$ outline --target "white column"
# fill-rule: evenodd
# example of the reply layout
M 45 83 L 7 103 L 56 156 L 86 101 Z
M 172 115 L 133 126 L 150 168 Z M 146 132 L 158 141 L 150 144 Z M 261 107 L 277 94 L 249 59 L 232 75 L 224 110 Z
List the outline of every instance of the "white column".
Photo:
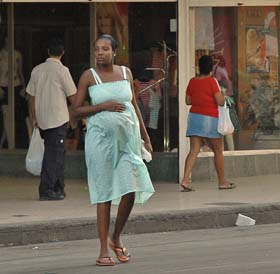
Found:
M 194 26 L 195 22 L 194 17 L 194 8 L 189 8 L 189 0 L 178 0 L 178 50 L 179 54 L 178 63 L 179 87 L 179 181 L 181 181 L 183 176 L 185 159 L 187 154 L 189 151 L 189 139 L 185 137 L 187 122 L 188 108 L 185 103 L 185 91 L 189 80 L 195 73 L 195 47 Z

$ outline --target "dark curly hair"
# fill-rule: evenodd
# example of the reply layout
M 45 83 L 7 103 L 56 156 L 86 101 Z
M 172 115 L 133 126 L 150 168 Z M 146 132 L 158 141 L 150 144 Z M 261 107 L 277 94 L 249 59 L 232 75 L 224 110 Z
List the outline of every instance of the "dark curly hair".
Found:
M 202 55 L 204 56 L 200 57 L 199 62 L 199 69 L 200 75 L 206 75 L 210 74 L 210 73 L 213 69 L 213 60 L 211 56 L 207 55 Z

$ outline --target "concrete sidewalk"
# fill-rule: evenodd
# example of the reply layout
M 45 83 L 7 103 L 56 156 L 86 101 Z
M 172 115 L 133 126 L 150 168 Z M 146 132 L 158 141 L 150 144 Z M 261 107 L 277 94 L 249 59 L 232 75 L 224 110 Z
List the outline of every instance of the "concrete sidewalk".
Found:
M 155 184 L 156 194 L 144 205 L 136 205 L 126 228 L 126 233 L 142 233 L 203 228 L 226 227 L 234 225 L 238 213 L 242 213 L 256 219 L 257 224 L 280 222 L 280 204 L 279 200 L 280 186 L 280 174 L 274 175 L 235 178 L 231 180 L 236 183 L 238 187 L 232 190 L 218 190 L 216 181 L 208 182 L 204 181 L 194 182 L 195 192 L 183 193 L 179 192 L 178 184 L 161 182 Z M 0 202 L 1 206 L 0 217 L 0 246 L 24 244 L 54 241 L 96 238 L 96 207 L 90 205 L 86 180 L 66 180 L 66 186 L 67 198 L 62 201 L 38 201 L 38 178 L 16 178 L 0 177 Z M 116 216 L 116 207 L 112 206 L 112 215 Z

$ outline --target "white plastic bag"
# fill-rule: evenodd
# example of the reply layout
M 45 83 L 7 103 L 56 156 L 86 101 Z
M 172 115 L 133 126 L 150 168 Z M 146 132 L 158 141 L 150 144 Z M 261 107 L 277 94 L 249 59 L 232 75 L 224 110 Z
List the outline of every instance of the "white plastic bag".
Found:
M 218 129 L 217 129 L 220 134 L 225 135 L 229 135 L 233 133 L 234 131 L 234 127 L 231 121 L 229 113 L 229 109 L 226 105 L 226 101 L 224 105 L 225 106 L 219 106 L 218 109 L 219 113 L 218 124 Z
M 152 159 L 152 154 L 146 149 L 144 144 L 144 140 L 141 140 L 141 151 L 142 157 L 146 162 L 150 162 Z
M 25 162 L 26 166 L 26 170 L 32 174 L 35 175 L 39 176 L 41 172 L 42 163 L 44 152 L 44 142 L 40 135 L 39 129 L 38 128 L 34 128 L 31 139 L 28 151 L 26 157 Z

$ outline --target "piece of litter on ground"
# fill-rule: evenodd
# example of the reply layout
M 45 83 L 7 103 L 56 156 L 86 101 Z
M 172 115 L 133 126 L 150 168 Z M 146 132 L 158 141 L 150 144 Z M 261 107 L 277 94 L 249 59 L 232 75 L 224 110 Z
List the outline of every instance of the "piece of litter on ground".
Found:
M 253 219 L 249 217 L 242 214 L 238 214 L 238 216 L 235 224 L 237 225 L 235 226 L 251 226 L 255 225 L 256 221 Z
M 39 248 L 40 247 L 36 246 L 31 249 L 33 250 L 38 250 Z

